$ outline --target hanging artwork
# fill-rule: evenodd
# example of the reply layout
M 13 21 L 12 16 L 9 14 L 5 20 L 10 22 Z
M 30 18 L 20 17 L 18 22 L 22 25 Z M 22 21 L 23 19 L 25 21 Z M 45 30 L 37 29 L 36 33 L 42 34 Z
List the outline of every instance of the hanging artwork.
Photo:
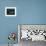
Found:
M 16 7 L 5 7 L 5 16 L 16 16 Z

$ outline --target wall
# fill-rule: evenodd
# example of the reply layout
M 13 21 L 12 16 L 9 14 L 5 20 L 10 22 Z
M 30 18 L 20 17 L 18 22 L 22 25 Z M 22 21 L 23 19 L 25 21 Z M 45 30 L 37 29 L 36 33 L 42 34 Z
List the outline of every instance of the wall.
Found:
M 46 24 L 46 0 L 0 0 L 0 44 L 4 44 L 9 42 L 8 41 L 7 37 L 9 33 L 9 32 L 13 31 L 11 32 L 16 32 L 17 34 L 17 24 Z M 15 17 L 6 17 L 5 14 L 5 7 L 8 6 L 15 6 L 17 9 L 16 13 L 17 11 L 17 16 Z M 17 39 L 16 42 L 17 44 Z
M 20 22 L 21 20 L 21 24 L 24 24 L 22 23 L 27 24 L 46 24 L 46 19 L 45 21 L 46 17 L 46 0 L 25 0 L 21 1 L 23 0 L 19 1 L 21 0 L 18 1 L 19 5 L 20 9 L 19 7 L 20 11 L 19 9 L 19 14 L 21 18 Z
M 17 16 L 15 17 L 6 17 L 5 14 L 5 7 L 7 6 L 11 6 L 16 7 L 16 0 L 12 1 L 14 0 L 0 0 L 0 44 L 7 44 L 9 42 L 8 39 L 8 34 L 11 32 L 16 32 L 17 35 L 17 26 L 16 26 L 18 22 L 19 18 Z M 17 41 L 18 43 L 17 38 L 15 42 L 17 43 Z

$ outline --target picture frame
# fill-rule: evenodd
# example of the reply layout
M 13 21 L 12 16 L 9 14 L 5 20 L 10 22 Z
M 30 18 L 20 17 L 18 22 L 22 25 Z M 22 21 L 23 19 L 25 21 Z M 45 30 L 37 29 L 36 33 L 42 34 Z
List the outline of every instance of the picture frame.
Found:
M 5 16 L 16 16 L 16 7 L 5 7 Z

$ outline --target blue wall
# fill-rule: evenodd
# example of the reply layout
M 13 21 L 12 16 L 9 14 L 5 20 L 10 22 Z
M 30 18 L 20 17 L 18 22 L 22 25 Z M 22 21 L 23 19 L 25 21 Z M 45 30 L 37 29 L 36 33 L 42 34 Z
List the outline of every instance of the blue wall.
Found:
M 19 3 L 19 8 L 20 6 L 19 10 L 20 8 L 19 13 L 19 14 L 21 18 L 21 23 L 24 24 L 22 23 L 27 24 L 25 23 L 30 24 L 46 24 L 46 0 L 22 0 L 24 1 L 20 0 L 22 1 L 18 1 Z
M 10 31 L 11 32 L 16 32 L 17 34 L 17 24 L 46 24 L 46 0 L 0 0 L 0 44 L 3 43 L 8 43 L 8 41 L 7 37 Z M 5 7 L 7 6 L 13 6 L 17 8 L 16 11 L 17 9 L 16 13 L 17 11 L 17 16 L 15 17 L 6 17 L 5 14 Z M 17 39 L 16 42 L 17 44 Z

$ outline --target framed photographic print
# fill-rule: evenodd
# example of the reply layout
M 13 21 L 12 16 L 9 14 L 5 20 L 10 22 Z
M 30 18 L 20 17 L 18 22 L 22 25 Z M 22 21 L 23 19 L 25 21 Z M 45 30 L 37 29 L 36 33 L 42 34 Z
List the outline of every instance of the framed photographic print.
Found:
M 16 16 L 16 7 L 5 7 L 5 16 Z

